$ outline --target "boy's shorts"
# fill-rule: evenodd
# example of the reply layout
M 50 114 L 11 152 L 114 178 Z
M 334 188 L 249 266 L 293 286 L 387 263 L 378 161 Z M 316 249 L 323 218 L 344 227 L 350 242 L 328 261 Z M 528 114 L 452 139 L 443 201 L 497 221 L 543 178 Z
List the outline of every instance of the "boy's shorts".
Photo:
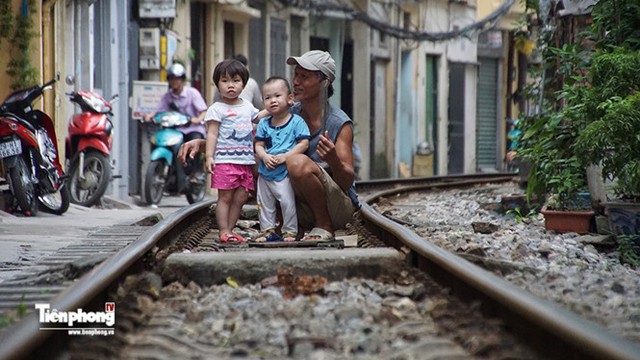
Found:
M 356 209 L 349 197 L 331 177 L 326 171 L 320 167 L 323 173 L 321 179 L 326 195 L 327 205 L 332 223 L 333 229 L 343 229 L 353 218 Z M 299 227 L 306 229 L 311 229 L 314 225 L 314 218 L 310 208 L 306 204 L 296 199 L 296 205 Z
M 214 172 L 211 176 L 211 187 L 222 190 L 233 190 L 239 187 L 244 187 L 246 191 L 254 190 L 254 182 L 252 169 L 253 165 L 225 164 L 216 164 Z

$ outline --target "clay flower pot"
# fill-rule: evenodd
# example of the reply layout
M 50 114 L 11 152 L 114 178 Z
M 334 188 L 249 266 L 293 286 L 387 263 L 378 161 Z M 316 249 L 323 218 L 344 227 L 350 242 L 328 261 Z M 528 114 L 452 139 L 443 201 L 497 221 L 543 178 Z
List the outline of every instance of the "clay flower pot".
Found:
M 574 232 L 580 234 L 590 233 L 591 221 L 594 215 L 594 211 L 590 210 L 550 210 L 544 205 L 541 211 L 545 218 L 545 227 L 547 231 L 552 230 L 561 233 Z

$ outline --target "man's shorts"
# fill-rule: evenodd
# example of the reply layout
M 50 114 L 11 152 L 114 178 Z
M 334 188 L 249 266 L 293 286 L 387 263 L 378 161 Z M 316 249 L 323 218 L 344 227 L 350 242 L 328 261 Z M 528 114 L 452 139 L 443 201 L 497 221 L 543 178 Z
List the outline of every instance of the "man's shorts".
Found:
M 328 208 L 332 223 L 333 229 L 343 229 L 346 224 L 350 222 L 356 209 L 348 195 L 344 192 L 325 170 L 320 167 L 322 171 L 321 181 L 325 190 Z M 309 207 L 303 202 L 296 200 L 296 206 L 298 217 L 298 222 L 300 228 L 307 229 L 312 229 L 314 226 L 314 217 Z
M 254 190 L 254 186 L 253 173 L 252 169 L 253 165 L 225 164 L 216 164 L 214 171 L 211 177 L 211 187 L 222 190 L 233 190 L 239 187 L 244 187 L 246 191 Z

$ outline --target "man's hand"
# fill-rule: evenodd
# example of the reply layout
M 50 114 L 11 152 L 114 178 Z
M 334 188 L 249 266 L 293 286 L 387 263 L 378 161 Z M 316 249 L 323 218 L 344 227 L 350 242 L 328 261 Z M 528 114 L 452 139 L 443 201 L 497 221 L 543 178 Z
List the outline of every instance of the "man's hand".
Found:
M 330 163 L 331 159 L 337 158 L 337 155 L 335 145 L 329 137 L 328 131 L 325 131 L 324 134 L 319 136 L 319 140 L 316 149 L 317 155 L 325 162 Z
M 193 139 L 181 145 L 178 152 L 178 158 L 183 165 L 187 166 L 187 155 L 190 159 L 194 159 L 196 155 L 200 152 L 204 152 L 206 145 L 206 139 Z

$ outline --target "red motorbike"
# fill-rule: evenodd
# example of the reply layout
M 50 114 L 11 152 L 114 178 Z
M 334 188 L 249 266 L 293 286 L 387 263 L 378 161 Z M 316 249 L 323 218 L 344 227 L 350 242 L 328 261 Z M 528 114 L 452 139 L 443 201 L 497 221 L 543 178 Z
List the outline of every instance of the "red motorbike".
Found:
M 48 115 L 41 111 L 32 108 L 32 103 L 43 94 L 44 90 L 50 89 L 56 80 L 52 80 L 42 85 L 36 85 L 29 88 L 16 91 L 9 95 L 4 103 L 0 105 L 0 154 L 7 177 L 11 194 L 10 212 L 16 204 L 27 217 L 37 214 L 39 207 L 48 212 L 59 215 L 67 211 L 70 203 L 70 196 L 65 182 L 66 177 L 59 159 L 54 122 Z
M 72 202 L 81 206 L 90 207 L 99 203 L 113 177 L 112 172 L 112 165 L 110 159 L 110 152 L 112 145 L 112 139 L 113 125 L 110 119 L 113 115 L 112 110 L 112 104 L 118 100 L 118 95 L 114 95 L 108 102 L 99 94 L 89 91 L 68 92 L 67 95 L 71 102 L 80 106 L 81 112 L 73 115 L 68 125 L 68 135 L 65 142 L 69 177 L 68 184 Z

